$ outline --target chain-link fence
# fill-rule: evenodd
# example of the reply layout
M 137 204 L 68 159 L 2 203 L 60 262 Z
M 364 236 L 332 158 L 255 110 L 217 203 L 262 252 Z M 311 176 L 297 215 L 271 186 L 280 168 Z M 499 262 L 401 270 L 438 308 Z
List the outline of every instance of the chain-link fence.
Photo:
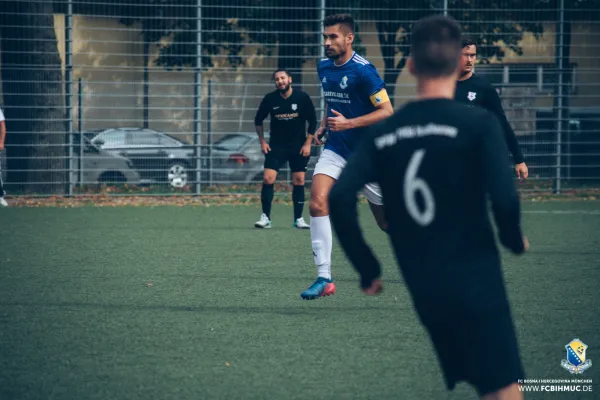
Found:
M 515 129 L 531 172 L 528 190 L 541 188 L 600 187 L 600 15 L 600 2 L 593 0 L 279 0 L 147 0 L 144 4 L 130 0 L 0 0 L 0 107 L 4 110 L 7 128 L 5 182 L 10 195 L 91 194 L 108 187 L 113 194 L 196 194 L 222 192 L 258 193 L 264 161 L 254 130 L 254 116 L 262 96 L 275 89 L 270 76 L 277 67 L 291 70 L 294 87 L 309 93 L 319 113 L 323 108 L 315 62 L 323 56 L 320 33 L 323 16 L 336 12 L 351 12 L 359 24 L 355 49 L 378 68 L 396 108 L 414 97 L 415 82 L 404 67 L 408 54 L 410 24 L 424 15 L 448 13 L 460 22 L 466 34 L 479 43 L 476 73 L 484 76 L 499 89 L 508 118 Z M 313 149 L 307 180 L 319 154 L 319 148 Z M 279 180 L 289 180 L 289 169 L 279 173 Z

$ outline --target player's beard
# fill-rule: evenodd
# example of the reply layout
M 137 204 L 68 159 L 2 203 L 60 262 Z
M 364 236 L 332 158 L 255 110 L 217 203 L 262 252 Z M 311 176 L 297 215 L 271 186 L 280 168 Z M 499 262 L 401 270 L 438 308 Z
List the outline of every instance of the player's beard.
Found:
M 286 93 L 290 88 L 290 84 L 288 84 L 282 88 L 277 87 L 277 90 L 281 93 Z
M 471 69 L 467 70 L 463 70 L 460 75 L 461 78 L 465 76 L 471 72 L 472 72 L 472 66 Z
M 339 59 L 344 55 L 345 51 L 344 50 L 340 50 L 339 53 L 332 49 L 333 51 L 330 53 L 328 55 L 326 51 L 326 56 L 330 59 L 334 61 Z

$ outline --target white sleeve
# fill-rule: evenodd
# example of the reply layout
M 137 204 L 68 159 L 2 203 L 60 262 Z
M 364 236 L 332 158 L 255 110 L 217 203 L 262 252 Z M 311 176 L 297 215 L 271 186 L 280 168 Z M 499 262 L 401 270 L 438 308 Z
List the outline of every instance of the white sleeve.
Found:
M 0 111 L 0 122 L 4 121 L 5 119 L 4 115 L 1 108 Z

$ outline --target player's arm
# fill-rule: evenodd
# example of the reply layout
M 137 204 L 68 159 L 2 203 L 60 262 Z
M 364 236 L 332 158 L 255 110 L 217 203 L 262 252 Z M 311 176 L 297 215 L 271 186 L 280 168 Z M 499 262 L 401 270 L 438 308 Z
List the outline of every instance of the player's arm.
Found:
M 310 151 L 317 124 L 316 111 L 313 103 L 309 95 L 305 93 L 305 105 L 301 108 L 308 123 L 307 136 L 303 146 L 302 145 L 301 154 L 305 157 L 310 156 Z
M 258 109 L 254 120 L 255 130 L 259 138 L 261 149 L 265 154 L 270 151 L 270 147 L 266 141 L 264 137 L 263 121 L 269 113 L 270 109 L 270 104 L 266 95 L 261 102 Z
M 363 291 L 371 287 L 374 281 L 380 277 L 381 273 L 380 264 L 365 241 L 363 234 L 359 225 L 357 205 L 357 194 L 367 183 L 376 181 L 376 169 L 375 162 L 377 155 L 373 140 L 373 136 L 370 132 L 363 145 L 359 146 L 349 159 L 338 180 L 334 185 L 329 195 L 329 202 L 330 220 L 338 238 L 340 244 L 353 266 L 360 275 L 360 284 Z
M 387 102 L 376 106 L 376 110 L 368 114 L 355 118 L 347 119 L 340 113 L 333 109 L 332 112 L 337 117 L 329 118 L 329 126 L 332 131 L 340 131 L 357 128 L 368 127 L 384 120 L 393 114 L 393 108 L 389 100 Z M 382 92 L 386 92 L 384 88 Z
M 340 131 L 371 126 L 391 116 L 394 112 L 389 97 L 385 88 L 385 84 L 372 64 L 368 64 L 360 69 L 361 79 L 358 87 L 359 95 L 367 98 L 376 109 L 370 113 L 355 118 L 347 119 L 336 110 L 332 108 L 332 112 L 335 116 L 328 119 L 328 126 L 331 131 Z
M 323 143 L 322 139 L 326 132 L 328 118 L 327 117 L 328 107 L 326 103 L 324 110 L 323 111 L 323 116 L 321 121 L 320 122 L 319 126 L 315 132 L 314 137 L 314 143 L 317 145 L 322 145 Z
M 513 252 L 519 254 L 525 250 L 525 245 L 520 225 L 520 202 L 513 178 L 508 169 L 509 162 L 508 149 L 502 134 L 502 128 L 495 117 L 488 120 L 482 120 L 481 139 L 480 165 L 483 176 L 485 188 L 489 195 L 492 205 L 492 210 L 498 229 L 501 243 Z
M 524 157 L 521 151 L 516 135 L 509 122 L 506 116 L 499 96 L 496 90 L 490 86 L 489 91 L 486 95 L 485 108 L 487 109 L 496 115 L 501 125 L 505 140 L 509 150 L 513 157 L 513 160 L 516 165 L 525 162 Z

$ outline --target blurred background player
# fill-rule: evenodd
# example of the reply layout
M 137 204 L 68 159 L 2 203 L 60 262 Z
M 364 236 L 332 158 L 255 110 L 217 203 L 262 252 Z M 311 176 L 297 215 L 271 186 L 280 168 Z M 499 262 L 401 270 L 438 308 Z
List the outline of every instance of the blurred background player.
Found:
M 273 74 L 276 90 L 266 95 L 261 102 L 255 117 L 255 129 L 260 140 L 261 150 L 265 154 L 264 177 L 261 193 L 262 213 L 260 218 L 254 225 L 258 228 L 271 228 L 271 207 L 274 195 L 274 184 L 279 170 L 287 161 L 292 172 L 292 195 L 294 214 L 293 227 L 300 229 L 309 229 L 310 227 L 302 217 L 305 196 L 304 185 L 305 174 L 310 156 L 312 141 L 316 126 L 316 113 L 315 108 L 308 94 L 299 90 L 292 88 L 292 78 L 289 71 L 278 69 Z M 265 140 L 263 130 L 263 120 L 270 114 L 270 125 L 271 129 L 269 143 Z
M 419 317 L 430 335 L 448 387 L 451 391 L 460 380 L 470 383 L 484 399 L 522 399 L 517 382 L 524 377 L 515 331 L 503 279 L 500 258 L 488 212 L 487 195 L 491 199 L 493 212 L 498 228 L 500 241 L 515 254 L 523 253 L 528 245 L 520 230 L 520 205 L 513 178 L 507 168 L 508 152 L 497 117 L 482 108 L 471 108 L 453 100 L 461 49 L 461 31 L 454 19 L 438 16 L 419 21 L 414 25 L 408 69 L 417 79 L 417 100 L 407 104 L 392 117 L 372 129 L 362 144 L 350 158 L 329 198 L 332 225 L 347 256 L 360 275 L 360 287 L 368 295 L 378 294 L 382 289 L 380 264 L 365 241 L 358 223 L 356 194 L 366 183 L 375 181 L 380 184 L 385 204 L 389 235 L 396 257 Z
M 517 177 L 522 180 L 528 179 L 528 169 L 515 134 L 505 115 L 499 95 L 493 86 L 484 79 L 474 73 L 473 69 L 476 61 L 477 49 L 475 42 L 465 38 L 462 42 L 462 49 L 460 67 L 460 73 L 456 87 L 455 100 L 472 105 L 476 105 L 484 108 L 496 115 L 501 124 L 506 142 L 513 158 L 515 172 Z
M 332 236 L 327 199 L 330 190 L 344 167 L 347 157 L 354 151 L 365 132 L 365 128 L 393 115 L 393 109 L 386 91 L 384 83 L 374 66 L 368 61 L 354 52 L 352 46 L 354 39 L 354 20 L 348 13 L 327 16 L 324 21 L 324 47 L 328 58 L 320 61 L 317 68 L 326 103 L 326 109 L 315 139 L 315 144 L 323 144 L 319 136 L 329 131 L 325 147 L 315 167 L 311 189 L 310 212 L 311 237 L 313 253 L 318 275 L 317 280 L 306 290 L 301 293 L 301 298 L 309 300 L 335 293 L 335 286 L 332 280 L 331 269 Z M 372 211 L 378 223 L 384 230 L 381 197 L 377 185 L 367 185 L 364 192 L 371 205 Z

